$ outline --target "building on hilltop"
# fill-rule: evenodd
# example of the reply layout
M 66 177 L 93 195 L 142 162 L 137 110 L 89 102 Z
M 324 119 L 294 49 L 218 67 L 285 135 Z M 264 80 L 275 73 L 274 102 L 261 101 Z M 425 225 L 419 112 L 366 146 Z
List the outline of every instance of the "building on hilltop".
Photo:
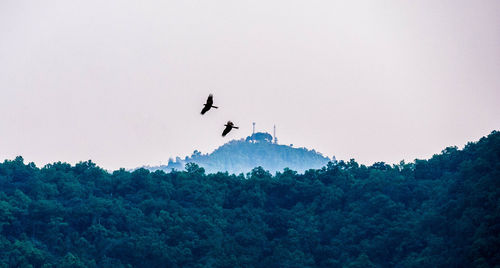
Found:
M 260 142 L 267 142 L 276 144 L 278 143 L 278 139 L 276 136 L 276 125 L 274 125 L 273 130 L 273 136 L 266 132 L 255 132 L 255 127 L 256 123 L 254 121 L 252 124 L 253 128 L 252 129 L 252 135 L 248 136 L 245 140 L 247 142 L 253 143 Z
M 247 142 L 257 143 L 258 142 L 267 142 L 271 143 L 273 139 L 273 137 L 268 133 L 260 132 L 259 132 L 252 134 L 253 135 L 247 137 L 245 140 Z

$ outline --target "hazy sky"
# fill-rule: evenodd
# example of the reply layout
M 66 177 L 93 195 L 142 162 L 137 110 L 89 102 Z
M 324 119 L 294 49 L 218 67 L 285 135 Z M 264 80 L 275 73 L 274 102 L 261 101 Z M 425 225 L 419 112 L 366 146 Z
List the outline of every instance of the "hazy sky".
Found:
M 428 158 L 450 145 L 462 146 L 500 127 L 500 1 L 430 1 L 88 1 L 33 1 L 1 0 L 0 8 L 0 161 L 20 155 L 39 166 L 56 161 L 76 162 L 90 159 L 107 169 L 166 163 L 169 157 L 190 155 L 195 149 L 208 153 L 229 140 L 243 138 L 251 134 L 252 122 L 257 122 L 257 130 L 271 132 L 275 123 L 280 143 L 310 148 L 339 159 L 354 159 L 369 165 L 375 161 L 398 162 L 403 159 Z M 220 108 L 202 117 L 199 113 L 208 93 L 213 93 Z M 220 135 L 228 119 L 241 127 L 224 138 Z

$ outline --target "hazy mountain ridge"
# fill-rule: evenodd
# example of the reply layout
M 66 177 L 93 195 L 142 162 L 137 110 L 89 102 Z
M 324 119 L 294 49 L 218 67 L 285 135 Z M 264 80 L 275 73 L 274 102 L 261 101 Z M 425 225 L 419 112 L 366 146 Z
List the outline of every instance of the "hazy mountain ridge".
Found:
M 301 173 L 309 169 L 317 169 L 323 167 L 330 161 L 335 160 L 335 156 L 331 159 L 314 150 L 310 150 L 306 148 L 295 148 L 291 146 L 274 143 L 271 135 L 267 133 L 256 133 L 244 139 L 233 140 L 219 147 L 213 152 L 209 154 L 201 154 L 199 151 L 195 150 L 192 155 L 183 159 L 178 157 L 176 160 L 170 159 L 167 165 L 156 166 L 152 167 L 143 167 L 152 171 L 157 170 L 170 171 L 173 169 L 182 171 L 187 163 L 195 163 L 205 169 L 207 173 L 225 172 L 237 174 L 250 172 L 255 167 L 260 166 L 273 173 L 281 171 L 286 167 Z

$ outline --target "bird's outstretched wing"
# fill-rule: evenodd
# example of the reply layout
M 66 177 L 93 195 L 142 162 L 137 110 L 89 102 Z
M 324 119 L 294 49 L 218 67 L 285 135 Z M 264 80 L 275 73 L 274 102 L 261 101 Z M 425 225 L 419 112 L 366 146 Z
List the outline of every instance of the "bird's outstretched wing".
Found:
M 207 99 L 206 104 L 204 104 L 204 107 L 201 112 L 202 116 L 204 114 L 212 108 L 213 100 L 213 95 L 211 94 L 210 93 Z M 216 107 L 214 106 L 214 108 L 218 108 Z
M 213 94 L 209 94 L 208 99 L 207 97 L 206 105 L 211 106 L 213 105 Z
M 210 110 L 211 106 L 205 105 L 201 112 L 202 116 L 204 114 L 209 110 Z
M 226 125 L 226 127 L 223 132 L 222 135 L 223 137 L 227 135 L 231 130 L 232 127 L 230 125 Z

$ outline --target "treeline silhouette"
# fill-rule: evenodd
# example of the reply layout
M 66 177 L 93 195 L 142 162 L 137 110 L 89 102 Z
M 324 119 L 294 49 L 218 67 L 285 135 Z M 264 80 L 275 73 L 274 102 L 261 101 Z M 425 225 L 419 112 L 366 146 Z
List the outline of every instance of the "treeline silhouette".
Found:
M 21 157 L 0 164 L 0 267 L 276 267 L 493 267 L 500 262 L 500 133 L 495 131 L 475 143 L 468 143 L 462 151 L 452 146 L 427 160 L 389 165 L 382 162 L 367 166 L 351 161 L 331 162 L 321 169 L 309 170 L 302 175 L 288 169 L 273 175 L 261 168 L 255 168 L 247 176 L 222 173 L 206 175 L 204 169 L 195 164 L 188 164 L 185 171 L 164 172 L 141 169 L 130 172 L 120 169 L 110 174 L 89 161 L 76 164 L 56 163 L 39 168 L 32 163 L 25 164 Z

